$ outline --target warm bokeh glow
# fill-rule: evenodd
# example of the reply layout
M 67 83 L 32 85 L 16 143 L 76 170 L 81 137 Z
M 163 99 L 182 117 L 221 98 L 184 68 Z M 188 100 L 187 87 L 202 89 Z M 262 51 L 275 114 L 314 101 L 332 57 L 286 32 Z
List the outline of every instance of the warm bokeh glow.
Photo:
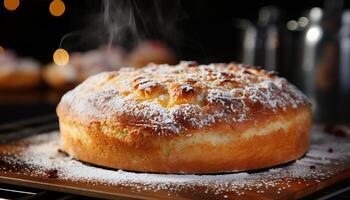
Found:
M 20 2 L 19 0 L 4 0 L 3 5 L 4 3 L 4 7 L 8 10 L 12 11 L 16 10 L 19 6 Z
M 64 49 L 60 48 L 61 49 L 57 49 L 54 53 L 53 56 L 53 60 L 55 64 L 62 66 L 62 65 L 66 65 L 69 61 L 69 56 L 68 52 Z
M 65 5 L 63 1 L 61 0 L 54 0 L 50 3 L 49 10 L 52 15 L 57 17 L 62 15 L 65 11 Z
M 0 48 L 0 54 L 4 52 L 5 50 L 1 45 Z

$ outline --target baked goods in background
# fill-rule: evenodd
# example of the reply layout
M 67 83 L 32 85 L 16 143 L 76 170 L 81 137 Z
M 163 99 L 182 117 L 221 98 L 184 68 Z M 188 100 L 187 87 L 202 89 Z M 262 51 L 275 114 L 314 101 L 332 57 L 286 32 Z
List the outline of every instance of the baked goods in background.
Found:
M 75 52 L 71 53 L 68 65 L 60 66 L 53 63 L 49 64 L 44 70 L 43 77 L 46 83 L 52 88 L 60 90 L 66 90 L 72 88 L 80 83 L 90 76 L 105 71 L 110 71 L 117 70 L 122 66 L 142 67 L 150 63 L 167 63 L 169 64 L 177 62 L 176 57 L 172 51 L 164 44 L 158 41 L 148 40 L 142 42 L 128 53 L 126 53 L 120 48 L 115 46 L 113 47 L 105 47 L 85 52 Z
M 129 56 L 128 60 L 128 64 L 129 66 L 138 67 L 143 67 L 150 63 L 161 64 L 175 64 L 177 61 L 176 57 L 173 51 L 164 44 L 162 42 L 153 40 L 147 40 L 142 42 L 137 46 L 133 49 Z
M 91 77 L 75 88 L 64 95 L 57 108 L 63 150 L 75 158 L 93 164 L 111 168 L 145 172 L 174 173 L 215 173 L 259 169 L 286 163 L 300 158 L 308 149 L 311 124 L 310 104 L 303 94 L 286 80 L 270 72 L 237 64 L 222 64 L 198 65 L 192 62 L 183 62 L 175 66 L 152 64 L 143 68 L 123 68 L 118 71 L 101 73 Z
M 41 78 L 40 71 L 40 64 L 33 59 L 29 58 L 22 58 L 18 57 L 15 53 L 10 50 L 7 50 L 0 53 L 0 91 L 26 90 L 35 88 L 39 86 Z
M 70 55 L 69 62 L 67 65 L 61 66 L 57 65 L 54 63 L 49 64 L 43 71 L 43 77 L 46 83 L 50 86 L 55 89 L 62 90 L 66 90 L 72 88 L 83 81 L 90 76 L 104 71 L 109 71 L 118 70 L 121 66 L 125 64 L 125 57 L 124 53 L 121 49 L 104 47 L 99 49 L 88 51 L 83 53 L 75 52 Z

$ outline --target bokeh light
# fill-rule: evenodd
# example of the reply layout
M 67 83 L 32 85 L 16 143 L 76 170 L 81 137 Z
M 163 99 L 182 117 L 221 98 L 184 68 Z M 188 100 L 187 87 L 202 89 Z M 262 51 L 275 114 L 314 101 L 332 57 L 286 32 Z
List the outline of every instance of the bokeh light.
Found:
M 299 26 L 304 28 L 305 27 L 309 24 L 309 19 L 306 17 L 300 17 L 298 20 L 298 24 Z
M 50 4 L 49 9 L 50 13 L 54 16 L 58 17 L 64 14 L 65 10 L 65 5 L 63 1 L 61 0 L 53 0 Z
M 294 20 L 291 20 L 287 22 L 287 29 L 291 31 L 294 31 L 298 29 L 298 22 Z
M 0 47 L 0 54 L 4 53 L 5 49 L 1 46 Z
M 69 53 L 64 49 L 60 48 L 56 50 L 53 55 L 53 60 L 56 65 L 60 65 L 61 66 L 66 65 L 69 61 Z
M 322 29 L 319 27 L 312 27 L 307 31 L 306 36 L 307 42 L 312 43 L 317 42 L 322 36 Z
M 16 10 L 19 6 L 20 2 L 19 0 L 4 0 L 3 5 L 4 3 L 4 6 L 7 10 L 12 11 Z

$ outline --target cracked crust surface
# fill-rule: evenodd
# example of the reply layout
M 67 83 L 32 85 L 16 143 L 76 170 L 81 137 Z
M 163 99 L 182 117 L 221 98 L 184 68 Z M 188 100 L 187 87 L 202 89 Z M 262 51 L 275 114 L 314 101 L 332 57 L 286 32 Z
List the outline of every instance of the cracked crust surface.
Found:
M 91 77 L 63 97 L 57 108 L 64 150 L 76 158 L 99 165 L 121 169 L 152 172 L 183 173 L 212 173 L 226 171 L 235 171 L 267 167 L 297 159 L 307 150 L 311 118 L 310 106 L 305 96 L 291 84 L 273 73 L 251 67 L 245 67 L 238 64 L 221 64 L 201 65 L 191 62 L 183 62 L 176 66 L 162 65 L 150 65 L 141 69 L 124 68 L 116 72 L 106 72 Z

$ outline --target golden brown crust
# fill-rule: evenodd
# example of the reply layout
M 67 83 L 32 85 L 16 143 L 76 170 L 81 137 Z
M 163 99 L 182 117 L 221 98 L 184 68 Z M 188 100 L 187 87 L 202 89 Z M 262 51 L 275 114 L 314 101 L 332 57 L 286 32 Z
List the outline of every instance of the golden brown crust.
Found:
M 296 115 L 292 114 L 288 114 L 282 118 L 276 119 L 271 119 L 267 122 L 246 125 L 240 128 L 246 131 L 237 130 L 239 131 L 232 130 L 224 133 L 222 131 L 214 132 L 216 130 L 193 133 L 191 136 L 179 135 L 168 136 L 142 135 L 129 135 L 125 136 L 121 135 L 106 134 L 98 123 L 92 124 L 88 127 L 80 124 L 68 122 L 60 120 L 61 135 L 63 148 L 67 153 L 80 160 L 102 166 L 118 169 L 147 172 L 176 173 L 212 173 L 238 171 L 265 168 L 295 160 L 301 157 L 307 151 L 309 144 L 309 132 L 311 125 L 311 118 L 309 109 L 305 108 L 298 111 Z M 248 126 L 261 130 L 259 135 L 251 135 Z M 277 124 L 278 128 L 271 127 L 272 123 Z
M 218 64 L 206 66 L 198 66 L 192 63 L 186 62 L 177 66 L 159 65 L 152 65 L 142 69 L 134 69 L 126 68 L 119 71 L 100 74 L 90 78 L 63 97 L 57 109 L 64 151 L 81 160 L 103 166 L 137 171 L 179 173 L 209 173 L 255 169 L 283 163 L 299 158 L 307 150 L 311 123 L 311 115 L 309 103 L 303 94 L 285 80 L 263 70 L 232 64 Z

